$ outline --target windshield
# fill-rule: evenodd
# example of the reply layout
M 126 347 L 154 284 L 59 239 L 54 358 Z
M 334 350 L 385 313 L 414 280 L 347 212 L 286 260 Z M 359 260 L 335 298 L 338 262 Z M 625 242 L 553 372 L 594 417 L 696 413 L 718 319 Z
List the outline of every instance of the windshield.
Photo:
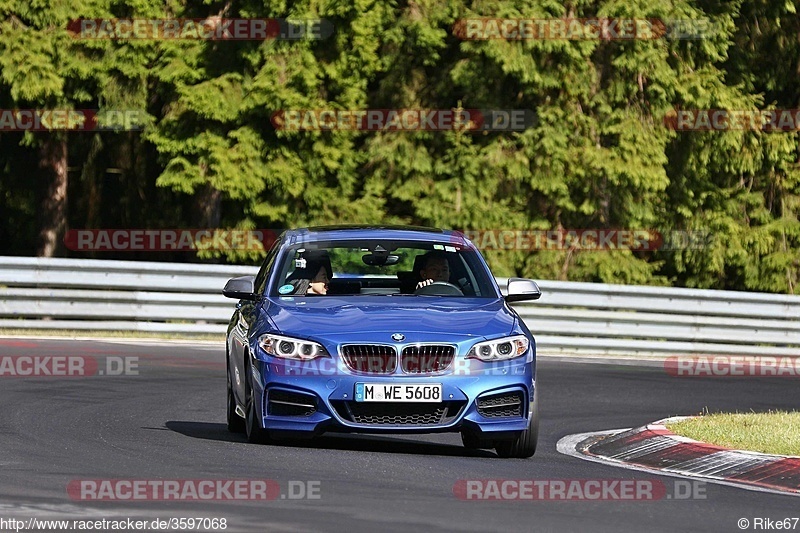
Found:
M 394 295 L 483 297 L 498 298 L 489 274 L 475 251 L 449 243 L 379 240 L 381 239 L 338 242 L 305 243 L 288 248 L 280 263 L 276 263 L 277 280 L 271 292 L 271 296 L 312 296 L 345 295 L 351 296 Z

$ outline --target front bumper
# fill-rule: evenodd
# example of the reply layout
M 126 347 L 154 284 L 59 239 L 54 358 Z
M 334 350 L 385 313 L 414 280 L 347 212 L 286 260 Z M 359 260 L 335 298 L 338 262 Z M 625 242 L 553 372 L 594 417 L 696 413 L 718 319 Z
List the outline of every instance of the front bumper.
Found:
M 252 365 L 254 393 L 261 399 L 257 407 L 264 429 L 296 436 L 312 436 L 327 432 L 399 433 L 427 433 L 468 431 L 482 438 L 503 437 L 527 429 L 535 383 L 533 356 L 528 354 L 519 358 L 499 363 L 486 363 L 472 359 L 457 359 L 449 370 L 441 373 L 420 375 L 396 374 L 359 374 L 344 367 L 333 358 L 306 362 L 289 361 L 272 357 L 254 360 Z M 393 384 L 391 385 L 442 383 L 442 402 L 354 402 L 356 383 Z

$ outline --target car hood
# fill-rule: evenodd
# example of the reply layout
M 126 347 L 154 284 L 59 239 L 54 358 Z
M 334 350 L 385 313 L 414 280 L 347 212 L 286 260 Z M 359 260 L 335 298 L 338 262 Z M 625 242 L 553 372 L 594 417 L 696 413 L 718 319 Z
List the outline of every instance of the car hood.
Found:
M 392 333 L 402 333 L 408 342 L 429 340 L 432 336 L 457 338 L 495 337 L 510 334 L 515 326 L 515 315 L 510 312 L 502 299 L 470 298 L 366 296 L 342 298 L 332 297 L 281 297 L 266 299 L 264 307 L 271 321 L 281 333 L 309 338 L 324 338 L 334 340 L 372 339 L 389 341 Z

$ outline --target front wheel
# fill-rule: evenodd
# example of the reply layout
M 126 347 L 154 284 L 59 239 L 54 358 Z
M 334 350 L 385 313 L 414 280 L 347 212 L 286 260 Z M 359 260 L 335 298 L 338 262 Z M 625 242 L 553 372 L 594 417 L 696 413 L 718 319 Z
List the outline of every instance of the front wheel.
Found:
M 264 444 L 269 442 L 269 436 L 267 431 L 263 429 L 257 413 L 256 404 L 256 399 L 250 381 L 252 377 L 248 367 L 246 371 L 247 374 L 245 378 L 246 404 L 245 412 L 246 412 L 245 426 L 247 438 L 250 443 Z
M 232 388 L 229 363 L 228 361 L 227 378 L 227 429 L 233 433 L 245 433 L 246 429 L 245 420 L 236 413 L 236 403 Z
M 537 446 L 539 425 L 539 413 L 538 386 L 536 386 L 534 392 L 534 399 L 527 429 L 523 431 L 514 439 L 499 441 L 495 443 L 495 449 L 498 456 L 502 458 L 527 458 L 531 457 L 535 454 Z

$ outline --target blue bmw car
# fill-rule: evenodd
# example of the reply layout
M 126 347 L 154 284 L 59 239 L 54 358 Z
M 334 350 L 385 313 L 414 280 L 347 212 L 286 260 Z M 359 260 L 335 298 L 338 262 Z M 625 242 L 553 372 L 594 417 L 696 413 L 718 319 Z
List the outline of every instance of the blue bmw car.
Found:
M 328 226 L 287 231 L 274 243 L 257 275 L 229 279 L 222 294 L 239 300 L 227 331 L 227 418 L 230 431 L 246 433 L 249 441 L 262 443 L 288 437 L 312 437 L 326 432 L 411 433 L 459 432 L 466 448 L 494 448 L 500 457 L 528 458 L 535 454 L 539 422 L 534 337 L 508 302 L 539 299 L 541 292 L 534 281 L 512 277 L 504 298 L 478 249 L 459 232 L 413 227 L 367 226 Z

